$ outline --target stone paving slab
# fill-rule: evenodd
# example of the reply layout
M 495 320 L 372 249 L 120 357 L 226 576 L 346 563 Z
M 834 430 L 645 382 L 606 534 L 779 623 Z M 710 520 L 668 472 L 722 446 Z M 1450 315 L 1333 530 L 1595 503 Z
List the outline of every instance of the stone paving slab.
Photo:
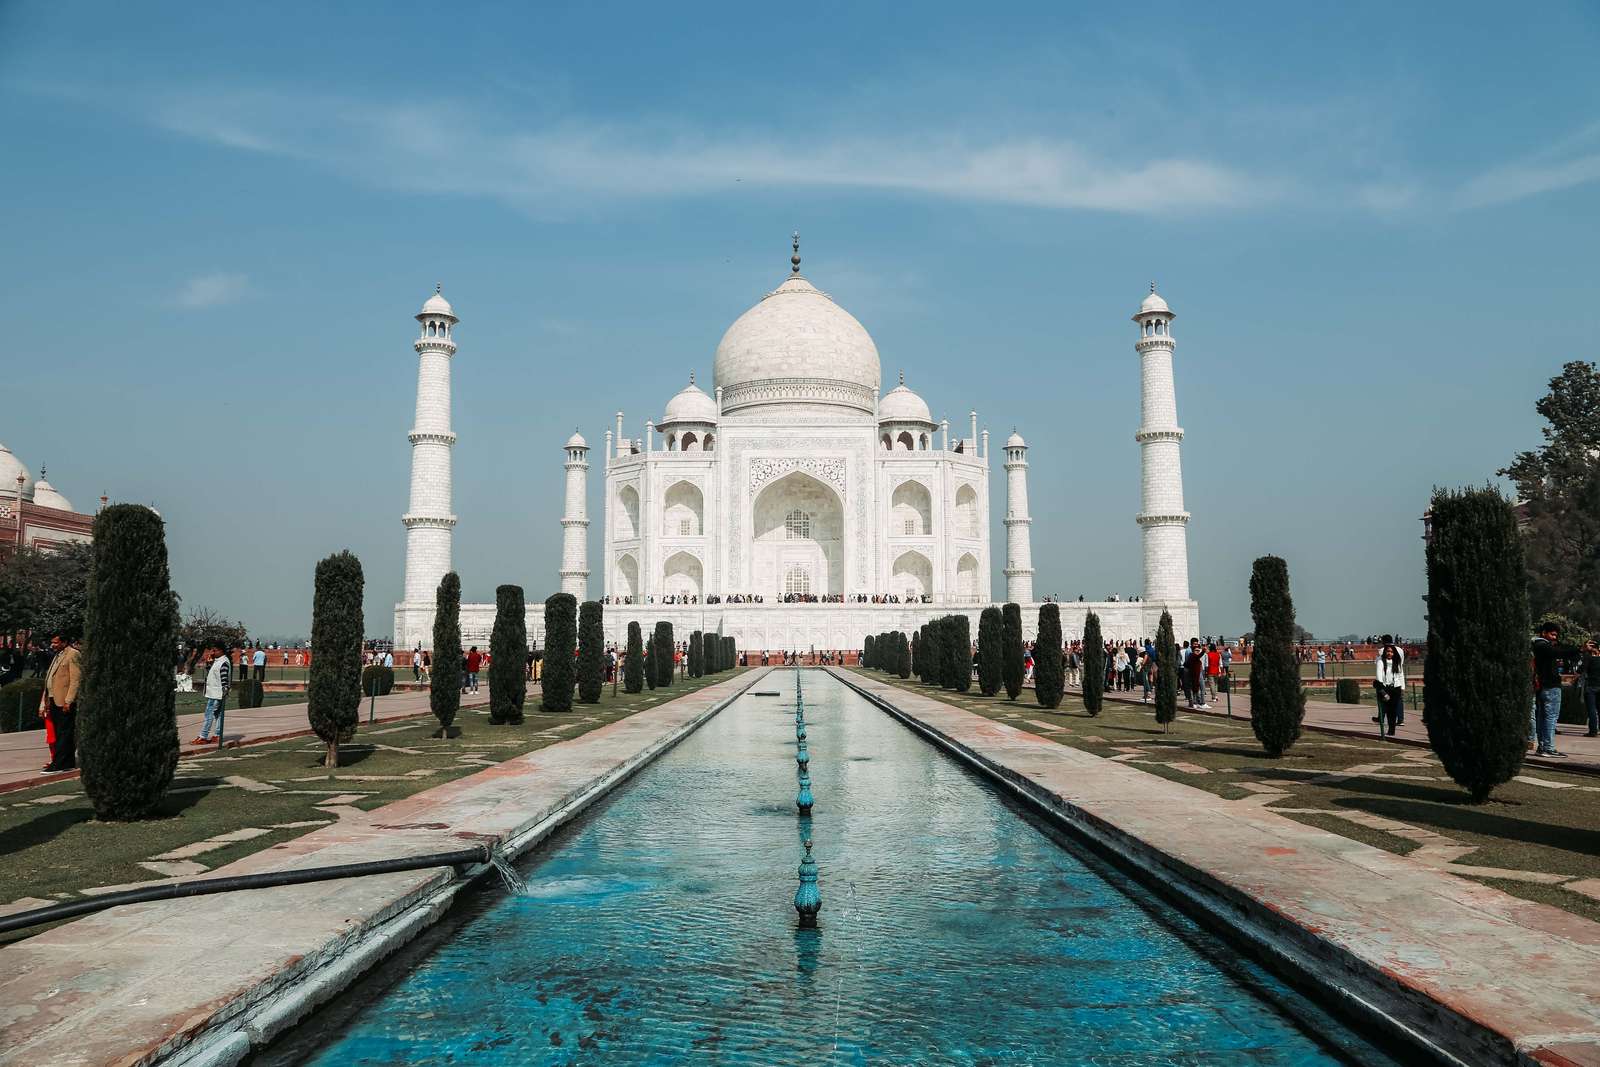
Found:
M 338 969 L 340 958 L 394 929 L 390 921 L 443 892 L 454 877 L 449 868 L 430 869 L 119 907 L 60 926 L 0 949 L 0 1065 L 142 1065 L 185 1054 L 199 1037 L 243 1052 L 294 1021 L 291 1015 L 262 1034 L 263 1005 L 292 985 Z M 303 835 L 204 875 L 217 877 L 454 851 L 482 841 L 502 846 L 554 817 L 598 784 L 620 779 L 665 749 L 766 673 L 759 669 L 720 682 L 600 728 Z M 404 936 L 414 935 L 438 914 L 418 918 Z
M 1237 802 L 1072 748 L 854 672 L 834 672 L 1077 824 L 1090 836 L 1145 868 L 1198 890 L 1246 936 L 1265 937 L 1265 946 L 1332 978 L 1335 988 L 1379 1009 L 1469 1064 L 1514 1063 L 1600 1065 L 1600 924 L 1454 876 L 1361 843 L 1302 824 L 1253 804 Z

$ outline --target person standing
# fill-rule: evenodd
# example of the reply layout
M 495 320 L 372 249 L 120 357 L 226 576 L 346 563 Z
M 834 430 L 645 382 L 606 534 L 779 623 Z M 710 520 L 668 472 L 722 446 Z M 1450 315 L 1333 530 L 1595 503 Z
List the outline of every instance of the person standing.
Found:
M 1578 648 L 1558 642 L 1559 626 L 1553 622 L 1540 623 L 1537 636 L 1532 643 L 1532 655 L 1535 692 L 1530 723 L 1530 732 L 1537 743 L 1536 755 L 1563 759 L 1567 754 L 1556 751 L 1554 743 L 1555 726 L 1559 714 L 1561 695 L 1560 660 L 1576 658 L 1581 653 Z
M 1588 727 L 1585 736 L 1591 737 L 1600 736 L 1600 647 L 1594 639 L 1590 639 L 1583 645 L 1583 655 L 1579 677 L 1582 681 L 1587 711 Z
M 1205 702 L 1204 677 L 1206 657 L 1201 647 L 1199 637 L 1190 639 L 1189 654 L 1184 662 L 1184 675 L 1191 708 L 1198 710 L 1209 710 L 1209 704 Z
M 1394 644 L 1390 635 L 1383 635 L 1383 644 L 1375 662 L 1374 690 L 1379 709 L 1380 733 L 1393 736 L 1398 725 L 1404 720 L 1404 651 Z
M 1208 642 L 1206 647 L 1205 660 L 1205 681 L 1208 704 L 1216 700 L 1218 689 L 1218 680 L 1222 673 L 1222 656 L 1214 642 Z
M 1316 679 L 1321 680 L 1326 680 L 1327 654 L 1326 646 L 1318 647 L 1316 658 Z
M 45 719 L 55 740 L 51 748 L 51 761 L 42 769 L 52 773 L 76 769 L 75 738 L 75 717 L 77 696 L 81 675 L 77 642 L 68 643 L 64 635 L 59 633 L 51 637 L 50 649 L 53 654 L 47 673 L 39 707 L 40 718 Z
M 261 681 L 265 681 L 265 671 L 267 659 L 266 651 L 258 644 L 255 649 L 252 658 L 252 664 L 254 668 L 256 678 Z
M 466 657 L 465 670 L 466 690 L 473 694 L 477 694 L 479 690 L 479 682 L 478 673 L 481 668 L 483 658 L 474 644 L 470 649 Z
M 232 682 L 230 651 L 214 646 L 207 651 L 208 670 L 206 679 L 204 717 L 201 733 L 190 742 L 196 746 L 208 744 L 212 740 L 211 729 L 214 718 L 217 726 L 217 740 L 221 739 L 224 704 Z
M 419 641 L 411 657 L 411 662 L 414 678 L 414 683 L 420 683 L 421 679 L 421 669 L 422 649 Z

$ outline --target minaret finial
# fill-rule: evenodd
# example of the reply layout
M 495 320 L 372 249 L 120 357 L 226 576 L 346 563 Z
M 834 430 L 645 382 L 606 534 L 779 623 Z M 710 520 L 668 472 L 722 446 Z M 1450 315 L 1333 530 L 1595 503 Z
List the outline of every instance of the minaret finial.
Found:
M 792 235 L 792 245 L 793 253 L 791 259 L 792 266 L 791 271 L 793 275 L 799 275 L 801 259 L 799 252 L 799 242 L 800 236 L 797 230 Z

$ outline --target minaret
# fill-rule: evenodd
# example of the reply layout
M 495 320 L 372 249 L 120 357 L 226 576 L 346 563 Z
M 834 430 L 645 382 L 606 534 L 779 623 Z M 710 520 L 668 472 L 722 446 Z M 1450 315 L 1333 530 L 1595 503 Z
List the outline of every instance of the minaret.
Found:
M 1180 450 L 1184 434 L 1177 421 L 1172 359 L 1174 347 L 1170 324 L 1175 315 L 1151 283 L 1150 292 L 1133 318 L 1141 331 L 1135 346 L 1141 360 L 1141 424 L 1135 439 L 1141 444 L 1142 508 L 1136 519 L 1144 534 L 1144 599 L 1157 602 L 1190 600 L 1185 529 L 1190 515 L 1184 510 Z
M 456 349 L 452 329 L 459 321 L 442 295 L 442 287 L 437 287 L 416 316 L 422 329 L 413 346 L 420 357 L 414 427 L 409 436 L 412 448 L 412 468 L 408 509 L 402 520 L 407 532 L 404 602 L 433 605 L 439 580 L 451 569 L 453 528 L 457 520 L 452 511 L 452 449 L 457 437 L 451 430 L 451 362 Z
M 1007 512 L 1004 521 L 1007 532 L 1007 565 L 1003 572 L 1007 582 L 1007 601 L 1021 605 L 1033 603 L 1033 570 L 1031 562 L 1031 519 L 1029 515 L 1026 478 L 1028 464 L 1026 458 L 1027 444 L 1015 429 L 1005 443 L 1005 469 L 1007 473 Z
M 562 592 L 572 594 L 581 602 L 587 600 L 587 581 L 589 574 L 587 563 L 587 533 L 589 522 L 586 509 L 586 481 L 589 464 L 587 458 L 588 447 L 584 438 L 576 430 L 564 445 L 566 478 L 565 508 L 561 522 L 563 533 L 562 565 L 559 572 Z

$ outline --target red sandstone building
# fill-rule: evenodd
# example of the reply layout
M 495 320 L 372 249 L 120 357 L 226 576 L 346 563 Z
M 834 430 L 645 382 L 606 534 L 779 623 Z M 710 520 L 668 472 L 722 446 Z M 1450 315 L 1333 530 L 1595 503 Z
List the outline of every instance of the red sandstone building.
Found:
M 35 481 L 25 466 L 4 444 L 0 444 L 0 560 L 9 559 L 20 547 L 31 546 L 46 550 L 70 542 L 89 542 L 92 538 L 93 515 L 76 511 L 70 501 L 45 480 L 43 467 L 39 479 Z

